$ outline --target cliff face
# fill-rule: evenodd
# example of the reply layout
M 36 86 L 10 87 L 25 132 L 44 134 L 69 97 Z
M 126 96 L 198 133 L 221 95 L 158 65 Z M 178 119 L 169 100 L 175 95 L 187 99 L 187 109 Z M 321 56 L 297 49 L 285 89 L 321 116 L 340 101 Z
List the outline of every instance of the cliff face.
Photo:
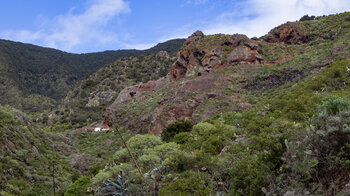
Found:
M 265 36 L 263 38 L 265 41 L 273 43 L 277 43 L 296 44 L 302 44 L 310 42 L 315 36 L 316 35 L 308 34 L 306 30 L 301 27 L 298 22 L 288 22 L 284 24 L 277 27 L 273 29 Z
M 224 36 L 224 35 L 211 38 L 212 37 L 205 37 L 203 33 L 199 31 L 197 31 L 186 40 L 183 47 L 178 54 L 178 60 L 173 64 L 170 75 L 170 79 L 173 81 L 183 78 L 188 70 L 194 67 L 200 68 L 197 74 L 201 75 L 204 71 L 209 72 L 209 70 L 215 69 L 221 66 L 225 66 L 235 64 L 258 64 L 262 63 L 262 56 L 257 52 L 258 46 L 257 42 L 248 38 L 247 36 L 238 34 L 230 36 Z M 206 47 L 205 44 L 209 44 L 211 45 Z
M 111 126 L 123 126 L 137 132 L 148 132 L 158 135 L 165 126 L 176 119 L 191 119 L 194 121 L 200 121 L 210 117 L 214 114 L 226 110 L 240 110 L 252 106 L 237 94 L 231 92 L 226 88 L 233 82 L 227 79 L 232 75 L 227 75 L 232 67 L 256 66 L 260 66 L 263 61 L 262 57 L 258 51 L 259 47 L 257 41 L 252 40 L 244 35 L 223 35 L 205 36 L 202 32 L 197 31 L 186 40 L 183 47 L 178 53 L 176 62 L 172 65 L 170 73 L 166 76 L 157 80 L 129 87 L 121 91 L 117 98 L 111 106 L 107 108 L 105 115 L 105 123 Z

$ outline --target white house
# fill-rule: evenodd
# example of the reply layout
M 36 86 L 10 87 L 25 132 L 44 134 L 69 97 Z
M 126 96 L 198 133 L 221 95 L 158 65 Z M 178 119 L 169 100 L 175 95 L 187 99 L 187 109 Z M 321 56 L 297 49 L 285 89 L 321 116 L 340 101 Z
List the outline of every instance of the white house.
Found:
M 108 131 L 112 129 L 107 125 L 105 124 L 103 125 L 101 126 L 103 127 L 95 127 L 94 130 L 96 132 L 104 131 Z
M 94 129 L 95 132 L 100 132 L 101 130 L 101 128 L 99 127 L 97 127 L 95 128 Z

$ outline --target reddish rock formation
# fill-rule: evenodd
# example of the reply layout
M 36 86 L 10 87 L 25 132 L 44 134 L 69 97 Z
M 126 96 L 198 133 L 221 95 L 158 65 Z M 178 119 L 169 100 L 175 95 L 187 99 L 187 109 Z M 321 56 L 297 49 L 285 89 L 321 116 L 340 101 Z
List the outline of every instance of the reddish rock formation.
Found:
M 309 42 L 312 38 L 308 35 L 299 27 L 299 23 L 297 22 L 288 22 L 284 24 L 277 27 L 273 29 L 265 36 L 263 38 L 265 41 L 273 43 L 277 43 L 296 44 L 301 44 Z
M 228 55 L 227 59 L 228 63 L 245 63 L 249 64 L 253 63 L 257 64 L 262 62 L 262 57 L 256 50 L 252 50 L 252 49 L 246 46 L 239 46 L 236 48 Z
M 258 45 L 256 41 L 250 39 L 245 35 L 239 34 L 235 34 L 231 36 L 229 40 L 221 40 L 211 45 L 212 49 L 204 48 L 203 45 L 209 40 L 206 40 L 202 32 L 197 31 L 189 37 L 185 42 L 184 46 L 179 52 L 177 61 L 173 65 L 171 69 L 170 78 L 171 81 L 175 81 L 180 79 L 184 77 L 188 69 L 195 67 L 200 67 L 206 70 L 214 69 L 221 65 L 242 64 L 259 64 L 263 61 L 262 57 L 258 52 Z M 225 55 L 227 55 L 227 59 L 225 59 Z M 228 54 L 227 53 L 228 51 L 232 51 Z M 201 75 L 202 73 L 198 74 Z

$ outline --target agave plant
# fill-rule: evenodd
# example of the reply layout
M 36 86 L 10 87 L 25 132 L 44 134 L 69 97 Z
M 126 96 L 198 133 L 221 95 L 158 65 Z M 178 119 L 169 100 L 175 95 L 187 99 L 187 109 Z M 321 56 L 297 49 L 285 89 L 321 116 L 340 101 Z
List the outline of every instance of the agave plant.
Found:
M 102 194 L 106 196 L 126 196 L 128 195 L 127 182 L 125 177 L 121 174 L 122 175 L 118 175 L 115 179 L 106 180 L 103 184 L 103 186 L 101 189 Z

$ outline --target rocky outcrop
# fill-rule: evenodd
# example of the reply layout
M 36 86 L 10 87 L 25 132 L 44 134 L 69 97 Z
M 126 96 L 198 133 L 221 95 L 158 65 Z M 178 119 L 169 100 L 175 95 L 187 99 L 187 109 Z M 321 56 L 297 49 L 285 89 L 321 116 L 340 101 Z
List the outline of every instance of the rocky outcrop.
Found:
M 104 116 L 104 123 L 110 126 L 114 126 L 115 121 L 115 117 L 121 107 L 128 103 L 132 101 L 142 101 L 143 97 L 142 96 L 145 92 L 158 90 L 166 86 L 167 86 L 170 81 L 168 77 L 164 77 L 154 81 L 150 81 L 146 83 L 141 83 L 137 85 L 131 86 L 126 88 L 121 91 L 116 99 L 111 106 L 107 108 L 105 113 Z
M 239 46 L 236 48 L 228 55 L 227 60 L 230 63 L 245 63 L 249 64 L 252 63 L 256 64 L 261 63 L 262 59 L 262 57 L 257 51 L 246 46 Z
M 267 35 L 263 37 L 264 40 L 271 43 L 276 43 L 295 44 L 302 44 L 311 41 L 313 36 L 309 35 L 300 28 L 300 24 L 297 22 L 288 22 L 275 28 L 270 31 Z
M 201 31 L 197 31 L 189 37 L 185 42 L 184 46 L 179 52 L 177 61 L 173 65 L 171 69 L 170 78 L 173 81 L 179 80 L 185 76 L 188 69 L 195 67 L 199 67 L 203 70 L 209 71 L 209 70 L 218 68 L 220 66 L 242 64 L 260 64 L 263 60 L 261 55 L 259 54 L 257 41 L 249 39 L 246 35 L 236 34 L 229 36 L 216 37 L 212 38 L 208 36 L 206 38 Z M 210 47 L 204 47 L 208 45 Z M 199 73 L 200 76 L 203 73 Z
M 184 45 L 178 54 L 176 62 L 172 65 L 170 73 L 166 76 L 155 81 L 151 81 L 128 87 L 122 90 L 115 101 L 106 111 L 104 116 L 106 125 L 114 126 L 121 126 L 138 133 L 149 133 L 157 135 L 170 123 L 178 119 L 192 119 L 195 123 L 204 120 L 221 111 L 233 111 L 240 110 L 251 107 L 251 105 L 238 96 L 234 96 L 232 92 L 228 93 L 223 93 L 231 81 L 226 80 L 221 72 L 213 71 L 224 67 L 257 65 L 261 64 L 263 60 L 258 51 L 259 47 L 257 40 L 251 40 L 247 36 L 239 34 L 231 35 L 215 35 L 205 36 L 201 31 L 196 31 L 185 41 Z M 167 54 L 159 53 L 157 55 L 163 56 Z

